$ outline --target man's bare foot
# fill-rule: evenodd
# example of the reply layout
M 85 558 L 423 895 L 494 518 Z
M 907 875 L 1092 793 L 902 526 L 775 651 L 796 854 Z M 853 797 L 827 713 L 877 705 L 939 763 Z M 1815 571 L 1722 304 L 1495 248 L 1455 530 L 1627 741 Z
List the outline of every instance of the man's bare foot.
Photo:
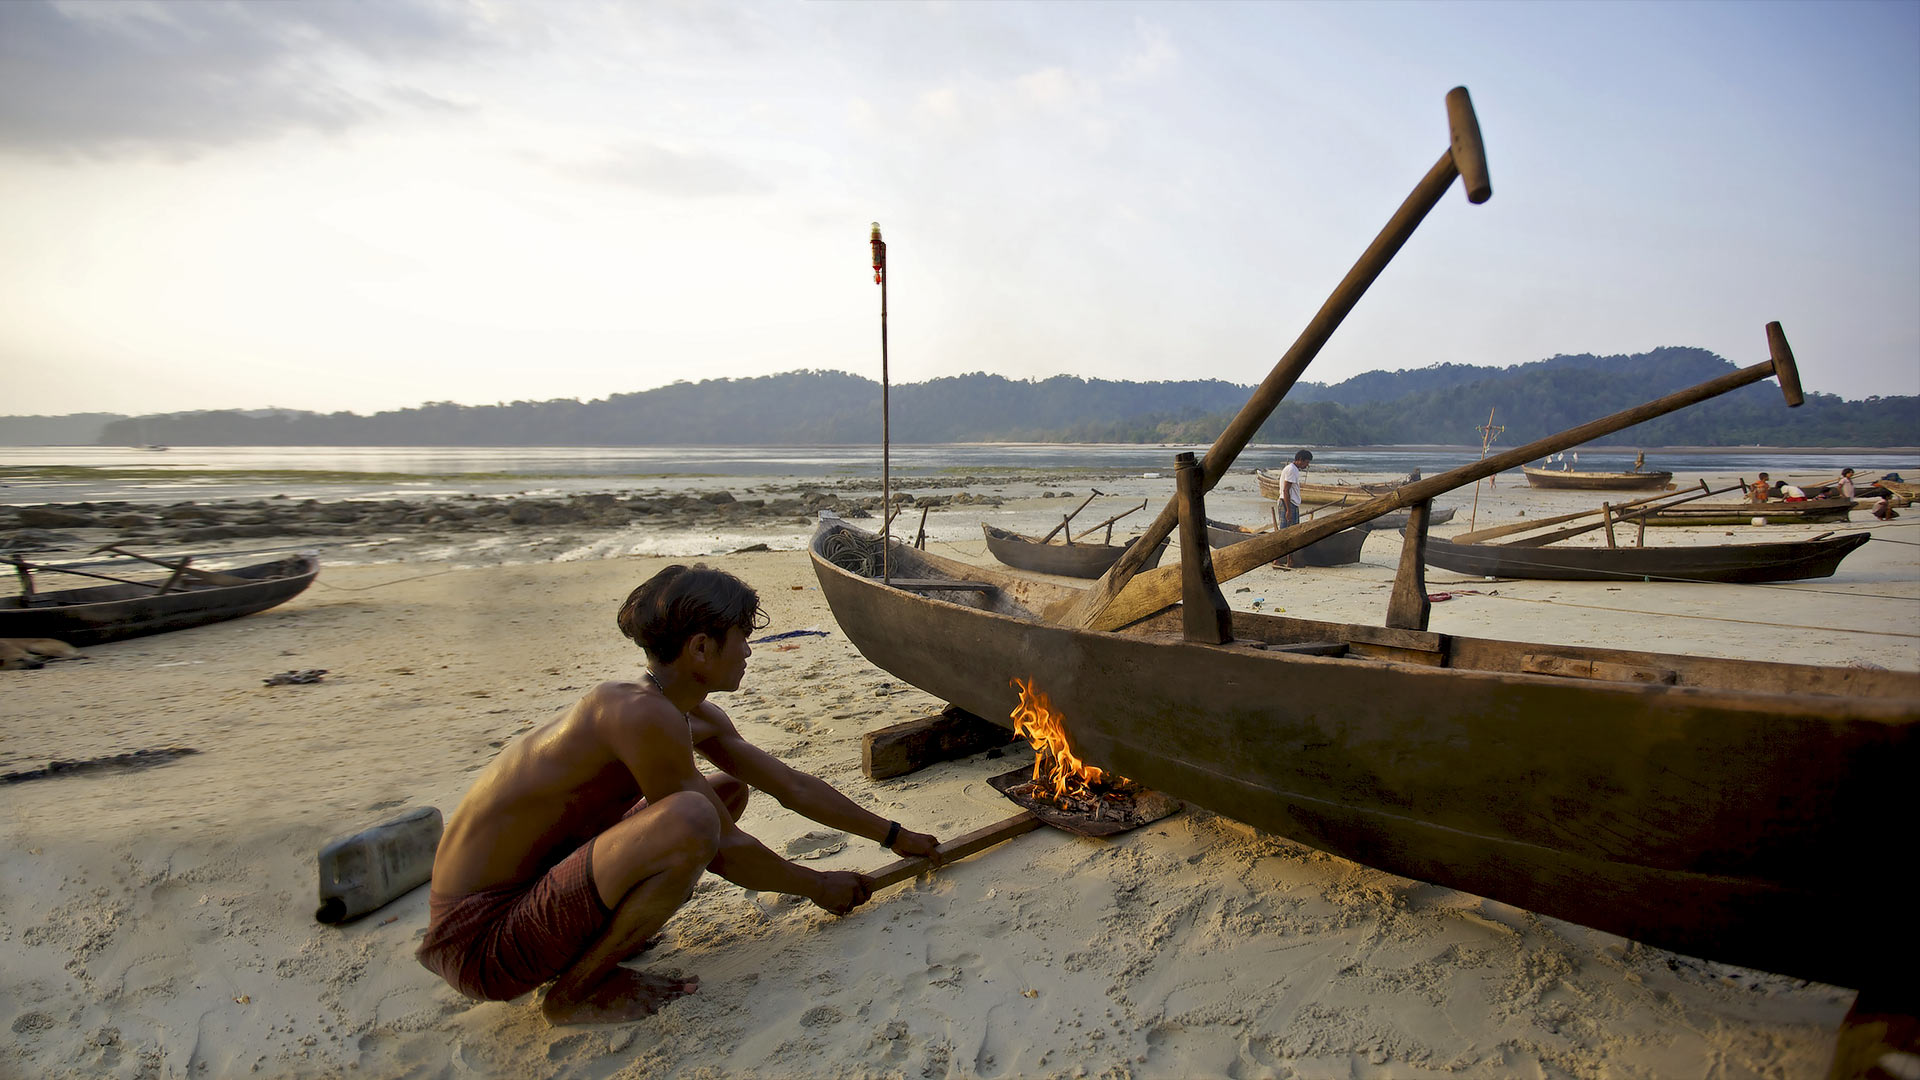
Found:
M 698 991 L 699 977 L 680 979 L 618 967 L 607 977 L 576 1000 L 555 997 L 551 990 L 540 1007 L 546 1019 L 555 1026 L 622 1022 L 636 1020 L 652 1014 L 671 1000 Z

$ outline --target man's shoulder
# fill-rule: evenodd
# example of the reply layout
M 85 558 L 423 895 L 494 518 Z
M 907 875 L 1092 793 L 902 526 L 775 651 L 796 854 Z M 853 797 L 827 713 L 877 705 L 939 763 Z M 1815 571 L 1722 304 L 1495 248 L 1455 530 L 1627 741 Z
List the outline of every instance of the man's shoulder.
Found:
M 614 721 L 618 722 L 680 720 L 682 715 L 662 696 L 643 683 L 624 680 L 608 680 L 597 685 L 583 696 L 576 707 L 576 713 L 592 721 Z

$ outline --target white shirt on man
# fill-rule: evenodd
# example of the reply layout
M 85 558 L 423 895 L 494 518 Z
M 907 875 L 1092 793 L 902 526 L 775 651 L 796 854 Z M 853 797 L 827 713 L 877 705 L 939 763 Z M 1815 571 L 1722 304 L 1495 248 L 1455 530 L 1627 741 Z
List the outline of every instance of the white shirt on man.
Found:
M 1289 462 L 1281 472 L 1280 477 L 1282 487 L 1283 497 L 1297 507 L 1301 504 L 1301 487 L 1302 473 L 1296 462 Z

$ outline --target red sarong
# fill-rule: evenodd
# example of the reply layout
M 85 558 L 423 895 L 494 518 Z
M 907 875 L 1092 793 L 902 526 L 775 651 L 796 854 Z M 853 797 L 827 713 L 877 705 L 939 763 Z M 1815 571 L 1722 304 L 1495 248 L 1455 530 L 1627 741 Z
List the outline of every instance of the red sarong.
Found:
M 612 918 L 597 892 L 591 869 L 592 842 L 588 841 L 537 879 L 454 897 L 430 893 L 430 924 L 416 955 L 420 962 L 466 996 L 488 1000 L 509 1000 L 550 981 L 571 966 Z

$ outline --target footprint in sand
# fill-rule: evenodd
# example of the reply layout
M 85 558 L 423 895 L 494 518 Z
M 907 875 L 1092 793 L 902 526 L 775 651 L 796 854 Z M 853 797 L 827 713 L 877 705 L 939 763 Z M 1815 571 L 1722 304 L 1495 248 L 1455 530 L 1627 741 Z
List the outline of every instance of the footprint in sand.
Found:
M 787 842 L 783 851 L 790 858 L 800 860 L 813 860 L 833 855 L 845 849 L 847 841 L 844 833 L 812 831 Z

